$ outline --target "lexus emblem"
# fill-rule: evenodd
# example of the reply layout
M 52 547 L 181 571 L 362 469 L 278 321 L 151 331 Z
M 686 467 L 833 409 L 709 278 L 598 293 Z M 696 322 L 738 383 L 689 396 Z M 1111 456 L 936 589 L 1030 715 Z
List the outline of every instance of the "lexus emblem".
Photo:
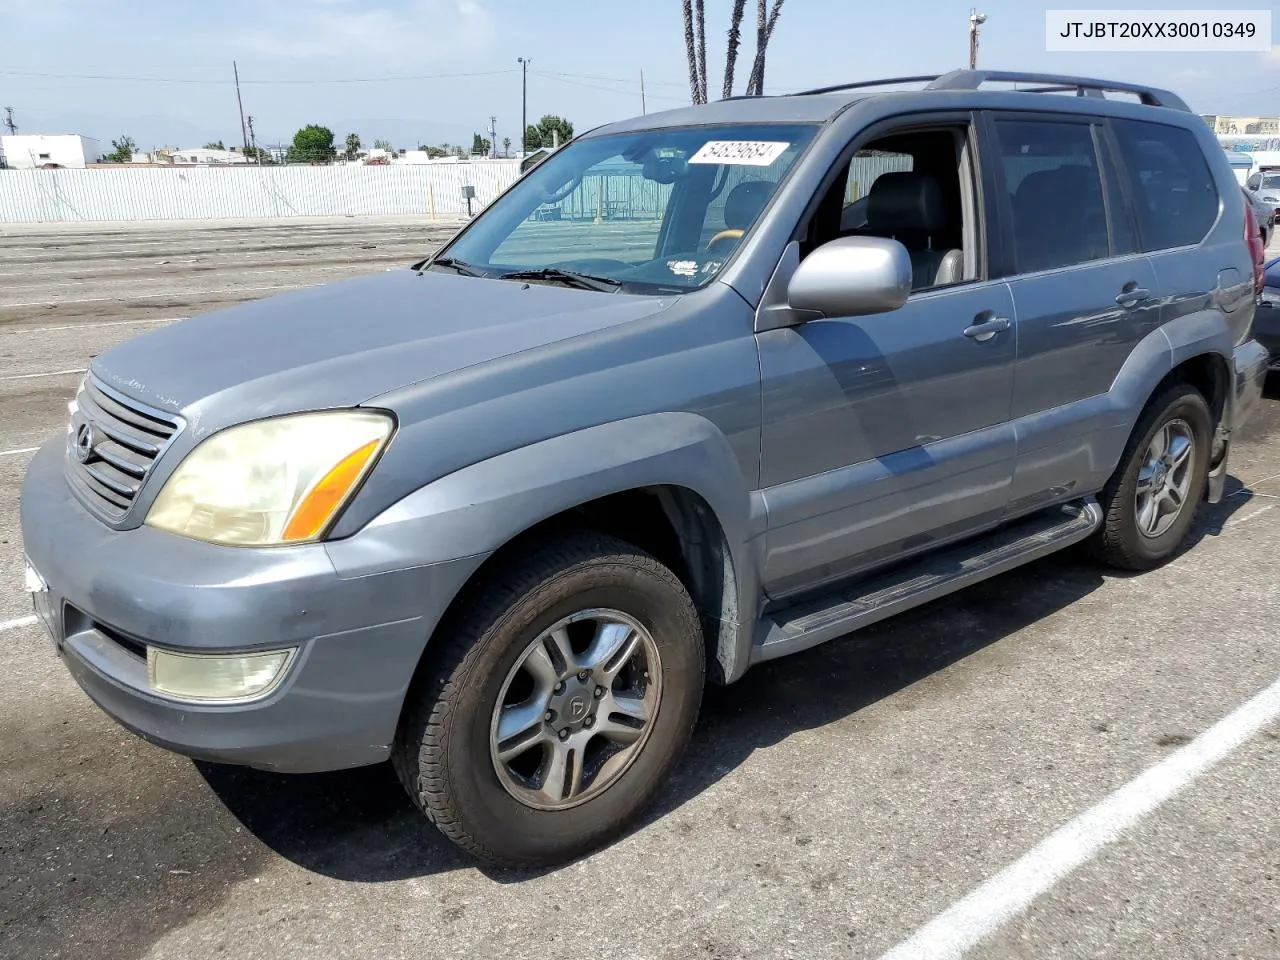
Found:
M 78 428 L 75 434 L 72 452 L 75 459 L 80 463 L 87 463 L 92 456 L 97 440 L 92 426 L 88 423 L 82 423 Z

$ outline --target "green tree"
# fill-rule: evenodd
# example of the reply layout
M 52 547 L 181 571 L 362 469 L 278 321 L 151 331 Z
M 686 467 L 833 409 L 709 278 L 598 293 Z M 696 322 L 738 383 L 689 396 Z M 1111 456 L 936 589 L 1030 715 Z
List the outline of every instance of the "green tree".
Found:
M 209 150 L 214 150 L 225 151 L 226 149 L 222 140 L 218 140 L 205 143 L 203 148 Z
M 133 138 L 125 134 L 119 139 L 112 139 L 113 151 L 105 155 L 103 159 L 108 162 L 123 163 L 131 161 L 132 157 L 137 151 L 136 143 Z
M 331 163 L 337 155 L 333 133 L 328 127 L 312 124 L 298 130 L 286 155 L 286 163 Z
M 275 163 L 274 159 L 268 151 L 261 147 L 251 146 L 246 152 L 246 156 L 252 159 L 260 165 Z
M 524 146 L 527 151 L 531 152 L 541 148 L 544 145 L 541 131 L 538 126 L 530 124 L 527 128 L 524 141 Z
M 471 150 L 472 155 L 477 156 L 488 156 L 491 151 L 492 145 L 491 141 L 486 138 L 482 137 L 478 132 L 473 135 L 473 142 Z
M 386 151 L 389 154 L 393 153 L 394 149 L 391 142 L 386 139 L 376 139 L 374 142 L 374 148 Z
M 439 158 L 449 156 L 453 150 L 449 144 L 445 143 L 434 146 L 427 146 L 420 148 L 426 151 L 429 158 Z
M 350 161 L 355 160 L 361 149 L 362 145 L 359 135 L 355 133 L 349 133 L 345 139 L 345 158 Z
M 509 156 L 512 142 L 511 137 L 504 137 L 502 141 L 504 156 Z
M 563 145 L 572 139 L 574 130 L 573 123 L 561 117 L 553 115 L 544 115 L 538 122 L 537 127 L 540 137 L 540 147 L 551 147 L 556 144 Z
M 705 9 L 704 0 L 682 0 L 684 36 L 692 102 L 699 105 L 708 102 Z M 745 90 L 747 96 L 758 96 L 763 94 L 767 49 L 780 15 L 784 0 L 756 0 L 756 52 Z M 730 15 L 723 92 L 725 98 L 732 96 L 746 4 L 744 0 L 735 0 Z

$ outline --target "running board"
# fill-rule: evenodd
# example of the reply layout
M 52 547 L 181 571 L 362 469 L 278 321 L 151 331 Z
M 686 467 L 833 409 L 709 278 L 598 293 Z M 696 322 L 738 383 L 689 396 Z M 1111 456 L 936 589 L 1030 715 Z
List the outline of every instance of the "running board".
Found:
M 1089 537 L 1102 523 L 1102 510 L 1092 496 L 1031 516 L 978 539 L 968 541 L 929 554 L 907 566 L 805 604 L 781 610 L 762 619 L 752 660 L 758 662 L 801 651 L 936 599 L 1049 554 Z

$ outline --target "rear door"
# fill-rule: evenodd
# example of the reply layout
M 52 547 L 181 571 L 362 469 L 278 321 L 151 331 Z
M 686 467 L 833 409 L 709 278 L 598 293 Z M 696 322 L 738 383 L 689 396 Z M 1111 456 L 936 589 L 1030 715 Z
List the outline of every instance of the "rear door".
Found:
M 1096 489 L 1098 471 L 1106 467 L 1092 456 L 1099 431 L 1128 431 L 1122 412 L 1111 409 L 1106 395 L 1134 345 L 1160 323 L 1160 292 L 1152 264 L 1138 246 L 1132 197 L 1123 189 L 1104 120 L 1068 115 L 995 111 L 986 116 L 986 153 L 995 167 L 997 196 L 1002 215 L 1004 261 L 997 268 L 1009 278 L 1017 317 L 1017 358 L 1014 370 L 1012 418 L 1017 447 L 1009 514 L 1024 513 Z

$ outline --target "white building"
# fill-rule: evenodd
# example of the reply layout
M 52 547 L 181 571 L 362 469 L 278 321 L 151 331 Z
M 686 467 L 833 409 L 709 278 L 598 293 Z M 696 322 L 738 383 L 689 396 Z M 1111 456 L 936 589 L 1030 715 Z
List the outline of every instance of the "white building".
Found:
M 214 165 L 245 164 L 250 162 L 248 157 L 242 152 L 237 150 L 223 150 L 200 148 L 174 150 L 171 154 L 171 159 L 174 164 L 181 165 Z
M 49 164 L 61 167 L 80 168 L 101 161 L 102 153 L 98 140 L 78 135 L 26 135 L 18 134 L 0 137 L 0 149 L 9 167 L 16 169 L 37 169 Z

